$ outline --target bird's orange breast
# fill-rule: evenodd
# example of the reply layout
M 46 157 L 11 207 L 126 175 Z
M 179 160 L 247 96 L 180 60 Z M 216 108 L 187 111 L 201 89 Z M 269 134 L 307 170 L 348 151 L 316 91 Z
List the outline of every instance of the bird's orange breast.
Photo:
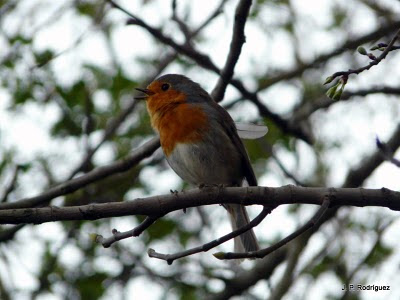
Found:
M 178 143 L 194 143 L 202 140 L 204 132 L 208 126 L 208 120 L 206 115 L 202 108 L 186 102 L 186 96 L 182 93 L 172 90 L 159 95 L 150 96 L 147 101 L 147 106 L 151 119 L 152 126 L 158 131 L 160 135 L 161 145 L 166 156 L 169 156 Z

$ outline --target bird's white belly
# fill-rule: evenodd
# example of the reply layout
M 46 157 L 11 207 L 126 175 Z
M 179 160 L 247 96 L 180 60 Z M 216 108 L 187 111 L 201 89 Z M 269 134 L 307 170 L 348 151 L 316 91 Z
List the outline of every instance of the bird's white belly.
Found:
M 231 185 L 241 181 L 241 177 L 240 162 L 235 159 L 231 162 L 232 159 L 221 153 L 216 148 L 208 146 L 203 143 L 189 144 L 181 143 L 176 145 L 173 151 L 167 158 L 167 160 L 173 170 L 184 180 L 194 185 L 205 184 L 224 184 Z

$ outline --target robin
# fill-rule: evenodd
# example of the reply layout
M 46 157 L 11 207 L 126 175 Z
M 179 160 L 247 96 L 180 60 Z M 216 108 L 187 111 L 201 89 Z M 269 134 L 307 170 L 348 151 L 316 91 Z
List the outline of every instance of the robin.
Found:
M 148 85 L 146 89 L 136 89 L 146 94 L 135 99 L 145 99 L 152 126 L 159 134 L 162 148 L 168 162 L 172 169 L 184 180 L 194 185 L 208 185 L 241 186 L 245 180 L 249 186 L 257 186 L 257 181 L 244 146 L 239 136 L 237 127 L 228 112 L 213 100 L 209 94 L 197 83 L 182 75 L 174 74 L 167 74 L 158 78 Z M 236 204 L 223 204 L 230 216 L 233 230 L 240 228 L 249 223 L 249 218 L 244 206 Z M 254 251 L 258 250 L 259 246 L 253 230 L 249 230 L 233 240 L 235 252 Z M 241 125 L 239 130 L 245 137 L 252 138 L 263 136 L 266 132 L 266 126 L 247 125 Z

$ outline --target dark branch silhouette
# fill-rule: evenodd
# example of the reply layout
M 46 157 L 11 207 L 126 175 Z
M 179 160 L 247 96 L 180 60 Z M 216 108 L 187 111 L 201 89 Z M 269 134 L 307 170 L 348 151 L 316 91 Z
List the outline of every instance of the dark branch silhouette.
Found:
M 331 196 L 327 196 L 327 198 L 323 202 L 321 206 L 314 215 L 309 221 L 294 232 L 283 239 L 277 243 L 271 246 L 257 251 L 251 252 L 240 253 L 230 252 L 225 253 L 221 252 L 213 254 L 215 257 L 222 260 L 236 259 L 251 258 L 263 258 L 273 252 L 285 245 L 300 235 L 316 225 L 320 220 L 327 210 L 331 202 Z
M 149 257 L 161 259 L 166 261 L 170 266 L 174 260 L 181 258 L 198 253 L 202 252 L 206 252 L 211 249 L 234 238 L 260 224 L 264 220 L 267 215 L 271 213 L 274 207 L 264 206 L 263 210 L 261 211 L 259 215 L 246 225 L 232 232 L 210 242 L 204 244 L 200 246 L 196 247 L 180 252 L 173 254 L 164 254 L 156 252 L 154 249 L 149 249 L 148 252 Z
M 37 196 L 29 198 L 22 199 L 18 201 L 0 204 L 0 210 L 18 208 L 28 208 L 40 205 L 45 205 L 49 203 L 49 201 L 59 196 L 71 193 L 89 184 L 114 174 L 127 171 L 137 164 L 143 159 L 151 155 L 160 145 L 159 138 L 153 138 L 153 139 L 134 150 L 131 155 L 124 159 L 115 162 L 107 166 L 97 168 L 86 174 L 81 176 L 64 182 L 56 186 Z
M 129 12 L 114 1 L 108 0 L 113 6 L 128 15 L 130 18 L 127 23 L 129 25 L 136 25 L 141 27 L 148 31 L 152 36 L 164 44 L 170 46 L 178 52 L 188 57 L 196 62 L 200 66 L 221 76 L 221 71 L 211 60 L 207 55 L 198 51 L 188 44 L 179 44 L 169 37 L 164 34 L 158 29 L 151 26 L 137 16 Z M 248 90 L 240 80 L 231 77 L 230 83 L 246 98 L 256 105 L 261 115 L 270 119 L 283 131 L 299 138 L 312 145 L 313 141 L 312 136 L 301 127 L 292 124 L 277 114 L 269 110 L 262 102 L 257 94 Z
M 241 0 L 238 5 L 235 12 L 235 19 L 229 53 L 227 57 L 225 65 L 220 72 L 220 76 L 218 81 L 214 89 L 211 94 L 212 98 L 217 102 L 221 102 L 224 97 L 225 92 L 226 88 L 234 73 L 234 69 L 241 53 L 242 47 L 245 42 L 245 37 L 244 30 L 246 22 L 249 12 L 252 0 Z
M 277 206 L 287 204 L 306 204 L 321 205 L 325 197 L 329 196 L 331 200 L 331 207 L 348 205 L 360 207 L 371 206 L 386 207 L 395 211 L 400 210 L 400 192 L 392 191 L 385 188 L 380 189 L 346 188 L 321 188 L 299 187 L 291 185 L 276 188 L 268 187 L 209 187 L 144 198 L 138 198 L 132 201 L 92 204 L 79 206 L 59 207 L 55 206 L 36 208 L 4 209 L 0 210 L 0 224 L 12 224 L 31 223 L 36 224 L 55 221 L 78 220 L 90 220 L 131 215 L 137 215 L 156 216 L 166 214 L 170 212 L 187 208 L 213 204 L 234 203 L 245 205 Z

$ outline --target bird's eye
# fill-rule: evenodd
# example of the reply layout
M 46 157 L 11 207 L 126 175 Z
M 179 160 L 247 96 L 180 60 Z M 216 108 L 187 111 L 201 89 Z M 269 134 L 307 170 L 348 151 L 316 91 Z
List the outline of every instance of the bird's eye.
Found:
M 162 84 L 161 88 L 163 91 L 167 91 L 169 89 L 170 85 L 166 83 Z

